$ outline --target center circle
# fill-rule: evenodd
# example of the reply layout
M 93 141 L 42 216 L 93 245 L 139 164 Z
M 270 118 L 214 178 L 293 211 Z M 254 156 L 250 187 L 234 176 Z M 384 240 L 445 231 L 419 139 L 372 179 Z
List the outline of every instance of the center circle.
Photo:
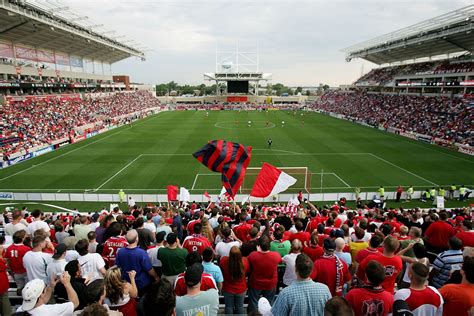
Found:
M 218 128 L 227 129 L 246 128 L 257 129 L 267 129 L 274 128 L 276 125 L 270 121 L 268 126 L 265 125 L 267 121 L 258 120 L 256 121 L 251 121 L 251 125 L 249 128 L 248 123 L 248 121 L 224 121 L 215 123 L 214 126 Z

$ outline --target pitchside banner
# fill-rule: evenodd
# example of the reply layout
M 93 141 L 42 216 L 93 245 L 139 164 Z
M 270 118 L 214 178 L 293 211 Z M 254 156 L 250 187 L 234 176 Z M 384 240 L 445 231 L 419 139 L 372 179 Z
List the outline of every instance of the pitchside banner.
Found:
M 9 44 L 4 43 L 0 43 L 0 57 L 5 57 L 12 58 L 14 57 L 13 52 L 13 46 Z
M 16 56 L 16 58 L 30 60 L 35 61 L 37 60 L 35 48 L 31 47 L 21 46 L 15 46 Z

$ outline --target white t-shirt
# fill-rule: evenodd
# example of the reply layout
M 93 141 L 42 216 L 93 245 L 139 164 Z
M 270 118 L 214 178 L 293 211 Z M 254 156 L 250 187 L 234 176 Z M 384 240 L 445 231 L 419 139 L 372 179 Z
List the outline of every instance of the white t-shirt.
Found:
M 239 241 L 231 241 L 233 242 L 224 243 L 226 242 L 221 242 L 217 243 L 216 248 L 215 247 L 217 256 L 221 258 L 227 256 L 229 256 L 230 249 L 234 246 L 240 247 L 240 245 L 241 245 Z
M 283 278 L 283 283 L 288 286 L 295 280 L 296 280 L 295 265 L 296 259 L 299 254 L 294 253 L 290 253 L 290 254 L 284 256 L 282 259 L 286 266 L 285 271 Z
M 72 316 L 74 311 L 74 305 L 71 301 L 66 303 L 60 304 L 44 304 L 40 306 L 29 311 L 27 312 L 31 315 L 38 316 L 50 316 L 55 315 L 68 316 Z M 17 309 L 17 312 L 21 312 L 23 311 L 21 307 Z
M 30 251 L 25 254 L 23 258 L 23 264 L 27 272 L 28 281 L 30 281 L 37 278 L 42 280 L 46 283 L 48 283 L 47 269 L 48 265 L 53 261 L 51 254 L 40 252 Z
M 6 223 L 5 230 L 6 235 L 13 236 L 14 233 L 21 230 L 26 230 L 24 231 L 28 232 L 27 227 L 26 225 L 20 222 L 16 224 L 8 223 L 7 225 Z
M 46 222 L 40 220 L 38 221 L 33 221 L 32 223 L 28 224 L 27 231 L 27 233 L 31 236 L 33 236 L 35 231 L 39 229 L 43 229 L 46 233 L 50 231 L 50 228 Z
M 97 253 L 89 253 L 79 257 L 78 260 L 81 267 L 81 273 L 83 278 L 89 277 L 92 280 L 98 279 L 102 279 L 103 275 L 99 270 L 105 267 L 105 263 L 101 255 Z
M 144 224 L 144 228 L 148 229 L 150 231 L 154 234 L 156 233 L 156 229 L 157 229 L 154 223 L 153 222 L 149 223 L 151 222 L 145 222 Z
M 153 267 L 162 267 L 162 265 L 161 261 L 157 258 L 157 254 L 159 249 L 165 247 L 163 246 L 156 246 L 158 247 L 151 248 L 147 250 L 148 255 L 150 259 L 151 263 Z
M 67 263 L 65 259 L 56 260 L 52 259 L 54 260 L 49 264 L 48 263 L 47 271 L 48 281 L 51 280 L 52 276 L 56 276 L 54 277 L 56 278 L 65 271 L 65 267 Z

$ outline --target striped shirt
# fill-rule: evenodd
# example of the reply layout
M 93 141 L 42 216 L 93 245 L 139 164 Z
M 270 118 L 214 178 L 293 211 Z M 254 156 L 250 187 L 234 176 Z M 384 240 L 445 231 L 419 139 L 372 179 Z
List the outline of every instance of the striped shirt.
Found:
M 324 307 L 326 302 L 332 297 L 328 287 L 324 284 L 309 280 L 307 281 L 295 281 L 289 286 L 283 289 L 278 296 L 271 310 L 272 314 L 280 316 L 289 315 L 324 315 Z
M 463 260 L 462 250 L 448 250 L 439 254 L 433 264 L 433 269 L 437 270 L 438 274 L 433 277 L 432 283 L 435 288 L 439 288 L 443 286 L 448 280 L 450 276 L 452 270 L 460 270 L 462 266 Z

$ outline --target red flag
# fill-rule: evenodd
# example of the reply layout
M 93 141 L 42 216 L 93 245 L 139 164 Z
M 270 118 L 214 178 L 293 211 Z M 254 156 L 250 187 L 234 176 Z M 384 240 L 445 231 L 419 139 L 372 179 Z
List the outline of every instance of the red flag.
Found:
M 178 200 L 178 187 L 173 185 L 168 185 L 167 187 L 167 191 L 168 201 L 174 201 Z
M 205 191 L 204 194 L 205 197 L 209 199 L 211 198 L 211 197 L 207 191 Z
M 224 186 L 228 194 L 232 197 L 234 197 L 241 185 L 247 168 L 251 158 L 251 153 L 252 147 L 222 140 L 215 140 L 210 142 L 193 154 L 195 158 L 211 170 L 222 174 L 221 178 Z
M 265 198 L 279 193 L 284 191 L 296 183 L 296 179 L 275 167 L 267 163 L 264 163 L 258 175 L 254 185 L 250 194 L 253 197 L 260 197 Z

